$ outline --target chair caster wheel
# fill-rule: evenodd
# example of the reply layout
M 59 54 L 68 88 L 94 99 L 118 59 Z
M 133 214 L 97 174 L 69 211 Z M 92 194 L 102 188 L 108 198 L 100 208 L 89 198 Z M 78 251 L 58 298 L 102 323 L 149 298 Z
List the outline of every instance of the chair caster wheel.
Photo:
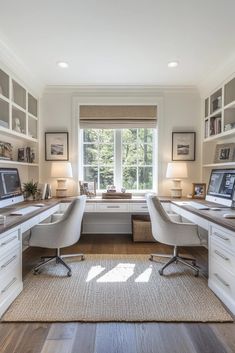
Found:
M 158 271 L 161 276 L 163 275 L 163 270 L 160 270 Z
M 195 275 L 195 277 L 198 277 L 199 276 L 199 272 L 196 272 Z
M 71 277 L 72 276 L 72 272 L 70 270 L 67 274 L 68 277 Z
M 196 266 L 196 261 L 192 261 L 192 265 L 195 266 Z
M 85 260 L 85 256 L 81 256 L 81 261 L 84 261 Z
M 39 270 L 33 270 L 33 274 L 36 275 L 40 274 L 39 273 Z
M 153 256 L 152 256 L 148 259 L 151 261 L 153 261 Z

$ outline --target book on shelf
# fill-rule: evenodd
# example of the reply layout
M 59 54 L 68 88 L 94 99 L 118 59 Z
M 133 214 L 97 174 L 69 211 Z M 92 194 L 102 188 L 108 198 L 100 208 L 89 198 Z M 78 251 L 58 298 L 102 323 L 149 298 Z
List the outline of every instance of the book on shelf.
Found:
M 209 123 L 207 119 L 205 122 L 205 127 L 204 125 L 205 130 L 205 134 L 204 137 L 207 138 L 208 137 L 209 129 L 208 130 L 209 126 Z
M 22 148 L 18 148 L 18 161 L 21 162 L 34 163 L 35 161 L 35 153 L 33 148 L 28 147 L 24 147 Z
M 221 117 L 214 117 L 216 118 L 211 118 L 210 123 L 210 136 L 219 134 L 220 132 L 221 134 Z

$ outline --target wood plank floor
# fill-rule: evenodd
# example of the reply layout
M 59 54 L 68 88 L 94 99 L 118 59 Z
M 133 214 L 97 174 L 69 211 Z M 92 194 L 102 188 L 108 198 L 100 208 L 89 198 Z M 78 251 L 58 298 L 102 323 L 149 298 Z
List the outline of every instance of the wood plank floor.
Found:
M 145 323 L 141 324 L 127 323 L 52 323 L 0 323 L 0 353 L 7 353 L 130 353 L 235 353 L 235 323 L 230 323 L 209 324 L 199 323 Z M 155 243 L 133 243 L 130 236 L 100 235 L 86 236 L 82 237 L 77 245 L 70 248 L 65 252 L 83 252 L 87 254 L 97 253 L 116 254 L 120 253 L 141 254 L 148 254 L 156 252 L 170 253 L 172 248 Z M 30 248 L 24 252 L 23 266 L 25 275 L 38 260 L 39 256 L 49 253 L 43 249 Z M 184 252 L 196 257 L 204 273 L 207 273 L 207 250 L 203 248 L 186 248 Z

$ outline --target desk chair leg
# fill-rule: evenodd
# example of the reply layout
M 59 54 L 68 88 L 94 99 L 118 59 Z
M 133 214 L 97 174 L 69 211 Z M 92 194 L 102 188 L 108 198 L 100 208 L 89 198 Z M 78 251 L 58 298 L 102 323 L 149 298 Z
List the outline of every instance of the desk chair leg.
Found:
M 151 261 L 155 261 L 154 258 L 154 257 L 167 258 L 171 258 L 172 256 L 173 255 L 160 254 L 154 253 L 156 254 L 151 254 L 149 260 Z
M 59 256 L 62 258 L 77 257 L 81 257 L 81 261 L 85 260 L 85 258 L 84 254 L 80 253 L 78 254 L 69 254 Z
M 33 272 L 34 274 L 38 274 L 39 269 L 45 265 L 56 259 L 56 256 L 51 257 L 53 256 L 49 257 L 47 257 L 47 260 L 45 260 L 41 263 L 33 268 Z
M 185 265 L 195 271 L 195 277 L 198 277 L 199 273 L 199 269 L 195 266 L 197 265 L 192 265 L 189 263 L 185 261 L 181 258 L 179 256 L 178 260 L 179 262 Z
M 163 275 L 163 270 L 167 267 L 172 263 L 176 261 L 178 259 L 176 258 L 178 257 L 174 256 L 159 270 L 159 274 L 162 275 Z

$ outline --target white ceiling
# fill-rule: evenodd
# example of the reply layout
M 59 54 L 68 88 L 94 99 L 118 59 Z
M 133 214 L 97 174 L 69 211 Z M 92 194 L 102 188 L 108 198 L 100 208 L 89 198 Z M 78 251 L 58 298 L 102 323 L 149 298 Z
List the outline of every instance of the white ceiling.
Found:
M 193 85 L 197 84 L 218 67 L 235 54 L 235 0 L 39 0 L 0 0 L 0 38 L 39 80 L 44 85 L 107 84 L 122 84 Z M 177 69 L 169 69 L 166 64 L 171 60 L 178 60 L 180 64 Z M 57 67 L 56 62 L 61 60 L 69 62 L 69 69 L 62 69 Z

